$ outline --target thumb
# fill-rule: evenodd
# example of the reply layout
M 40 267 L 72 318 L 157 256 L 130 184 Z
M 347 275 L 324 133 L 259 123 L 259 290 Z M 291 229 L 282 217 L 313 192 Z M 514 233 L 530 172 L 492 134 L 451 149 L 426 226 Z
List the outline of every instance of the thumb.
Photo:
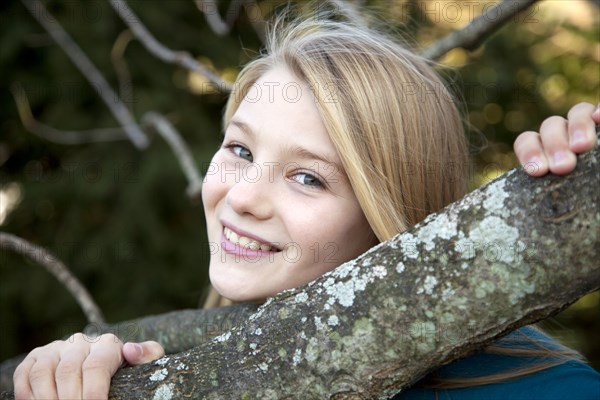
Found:
M 157 341 L 147 341 L 145 342 L 137 343 L 129 342 L 124 344 L 122 350 L 123 357 L 128 364 L 133 365 L 143 364 L 158 359 L 164 355 L 164 349 Z

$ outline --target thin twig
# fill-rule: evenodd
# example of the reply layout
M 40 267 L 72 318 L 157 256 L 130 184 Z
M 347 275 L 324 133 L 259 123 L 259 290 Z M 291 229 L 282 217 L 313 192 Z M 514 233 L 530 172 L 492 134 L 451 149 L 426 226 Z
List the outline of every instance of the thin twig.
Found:
M 489 8 L 486 12 L 475 19 L 468 25 L 464 28 L 453 32 L 429 46 L 421 52 L 422 57 L 432 60 L 436 60 L 440 58 L 450 50 L 461 47 L 467 50 L 474 50 L 480 46 L 488 37 L 505 24 L 504 23 L 539 0 L 505 0 Z
M 98 92 L 100 96 L 123 128 L 131 141 L 137 148 L 143 149 L 147 147 L 149 143 L 148 139 L 142 132 L 127 108 L 116 95 L 104 77 L 70 36 L 57 21 L 47 10 L 41 2 L 37 0 L 21 0 L 31 14 L 47 31 L 86 78 L 93 87 L 97 88 Z
M 153 126 L 156 130 L 165 140 L 170 146 L 179 162 L 182 169 L 188 181 L 188 186 L 186 189 L 186 194 L 190 199 L 195 200 L 200 198 L 202 186 L 202 177 L 198 170 L 188 146 L 168 120 L 160 114 L 155 112 L 148 112 L 142 117 L 142 123 Z
M 228 34 L 232 28 L 232 24 L 225 22 L 219 13 L 217 6 L 216 1 L 212 0 L 194 0 L 197 7 L 205 16 L 205 18 L 209 26 L 216 35 L 220 36 L 224 36 Z M 242 6 L 242 1 L 238 0 L 235 0 L 230 3 L 227 13 L 227 17 L 231 11 L 237 16 L 239 13 Z
M 103 324 L 105 322 L 102 312 L 89 293 L 86 289 L 60 260 L 45 249 L 35 245 L 15 235 L 3 232 L 0 232 L 0 248 L 20 254 L 44 266 L 71 294 L 77 302 L 86 316 L 89 323 Z
M 226 15 L 225 21 L 219 13 L 216 0 L 195 0 L 196 7 L 203 13 L 208 24 L 215 34 L 222 36 L 229 34 L 235 22 L 239 16 L 242 8 L 244 8 L 248 17 L 250 23 L 260 40 L 264 43 L 265 39 L 265 23 L 264 19 L 250 14 L 249 10 L 251 6 L 256 10 L 260 10 L 258 5 L 255 0 L 235 0 L 230 3 Z
M 25 91 L 19 83 L 16 82 L 11 85 L 11 89 L 17 108 L 19 116 L 24 127 L 29 131 L 42 138 L 51 142 L 68 145 L 75 145 L 93 142 L 102 142 L 122 140 L 128 140 L 128 136 L 122 128 L 114 128 L 98 129 L 82 131 L 70 131 L 58 130 L 36 120 L 32 113 Z
M 231 91 L 231 84 L 223 80 L 216 74 L 211 71 L 192 57 L 188 52 L 182 51 L 174 51 L 161 44 L 146 28 L 141 22 L 135 13 L 129 7 L 125 1 L 121 0 L 110 0 L 111 5 L 124 22 L 131 30 L 134 35 L 146 48 L 149 52 L 158 58 L 166 62 L 175 64 L 197 73 L 207 78 L 219 91 L 227 93 Z
M 265 43 L 266 39 L 266 24 L 265 19 L 259 16 L 254 17 L 251 13 L 251 7 L 255 10 L 260 10 L 259 6 L 255 0 L 244 0 L 243 5 L 249 22 L 262 43 Z M 233 21 L 228 22 L 233 26 Z M 231 18 L 228 16 L 229 20 Z
M 113 45 L 111 52 L 111 60 L 116 73 L 119 85 L 119 93 L 124 102 L 132 112 L 132 106 L 134 101 L 133 94 L 133 86 L 131 76 L 127 64 L 124 59 L 124 53 L 129 43 L 133 40 L 133 36 L 130 30 L 128 28 L 119 34 Z
M 74 145 L 92 142 L 101 142 L 128 139 L 122 129 L 118 128 L 98 129 L 79 132 L 58 130 L 37 121 L 33 116 L 25 93 L 20 84 L 14 83 L 11 88 L 21 120 L 25 128 L 44 139 L 61 144 Z M 161 135 L 170 146 L 182 169 L 188 181 L 186 191 L 187 197 L 194 201 L 200 199 L 203 178 L 197 169 L 196 164 L 189 148 L 181 136 L 167 119 L 157 112 L 149 111 L 142 118 L 141 128 L 146 132 L 151 126 Z
M 351 21 L 358 25 L 364 26 L 368 26 L 369 22 L 364 13 L 362 13 L 359 8 L 363 5 L 353 3 L 355 2 L 344 0 L 328 0 L 331 4 Z

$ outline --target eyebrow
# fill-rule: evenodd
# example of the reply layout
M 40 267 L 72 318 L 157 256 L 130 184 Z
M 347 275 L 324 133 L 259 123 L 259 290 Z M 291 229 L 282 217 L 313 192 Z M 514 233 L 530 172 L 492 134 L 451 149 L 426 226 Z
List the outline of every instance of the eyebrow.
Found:
M 340 172 L 342 176 L 346 176 L 344 169 L 340 165 L 324 155 L 317 154 L 299 146 L 290 147 L 286 148 L 286 152 L 288 152 L 300 158 L 307 160 L 315 160 L 320 161 L 326 164 L 334 167 L 334 172 Z M 235 119 L 231 119 L 228 125 L 234 125 L 243 132 L 254 138 L 257 136 L 255 132 L 250 125 L 249 126 L 246 122 Z

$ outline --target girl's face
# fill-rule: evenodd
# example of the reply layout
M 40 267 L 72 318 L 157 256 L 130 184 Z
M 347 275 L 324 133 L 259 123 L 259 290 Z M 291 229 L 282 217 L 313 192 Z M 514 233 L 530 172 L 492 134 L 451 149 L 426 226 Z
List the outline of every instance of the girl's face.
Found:
M 242 102 L 226 128 L 224 142 L 213 158 L 207 172 L 202 192 L 211 254 L 209 274 L 213 286 L 225 297 L 235 301 L 260 301 L 285 289 L 306 284 L 346 261 L 356 257 L 376 243 L 375 239 L 344 172 L 339 158 L 320 118 L 311 89 L 285 68 L 280 67 L 265 73 L 254 85 Z

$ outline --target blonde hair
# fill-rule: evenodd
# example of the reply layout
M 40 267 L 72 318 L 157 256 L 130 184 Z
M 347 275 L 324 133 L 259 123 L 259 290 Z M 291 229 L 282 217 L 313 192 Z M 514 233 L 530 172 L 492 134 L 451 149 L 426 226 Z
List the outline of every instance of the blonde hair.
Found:
M 283 27 L 280 20 L 271 30 L 266 54 L 246 66 L 240 74 L 235 86 L 237 93 L 229 98 L 223 120 L 226 127 L 247 92 L 260 76 L 274 67 L 285 66 L 312 88 L 321 117 L 340 158 L 358 201 L 374 233 L 380 241 L 386 240 L 451 202 L 463 196 L 465 191 L 467 155 L 466 142 L 461 119 L 454 100 L 437 74 L 425 60 L 374 30 L 362 26 L 320 19 L 308 19 Z
M 455 101 L 438 75 L 427 61 L 378 31 L 361 25 L 325 19 L 322 12 L 318 17 L 285 22 L 283 17 L 276 19 L 269 32 L 266 52 L 243 68 L 227 103 L 223 119 L 223 127 L 227 125 L 253 84 L 266 72 L 276 67 L 286 67 L 311 87 L 323 122 L 341 160 L 343 167 L 365 216 L 378 240 L 383 242 L 464 195 L 466 189 L 468 153 L 462 121 Z M 541 363 L 525 370 L 519 369 L 506 374 L 441 382 L 430 379 L 434 387 L 461 387 L 496 382 L 548 368 L 558 363 L 555 357 L 551 363 Z M 205 306 L 230 304 L 213 290 Z M 531 356 L 548 355 L 548 348 L 520 352 Z M 512 352 L 504 346 L 489 346 L 486 350 L 492 352 Z M 552 351 L 552 355 L 568 353 Z
M 427 61 L 373 29 L 346 22 L 327 20 L 322 12 L 318 17 L 297 19 L 291 23 L 285 22 L 284 17 L 277 18 L 269 31 L 265 53 L 242 68 L 227 103 L 223 118 L 223 127 L 227 125 L 253 84 L 266 72 L 278 66 L 285 66 L 311 87 L 320 114 L 367 221 L 379 241 L 384 241 L 465 194 L 466 183 L 467 147 L 461 119 L 454 100 L 439 77 Z M 228 304 L 211 292 L 205 306 L 224 305 Z

